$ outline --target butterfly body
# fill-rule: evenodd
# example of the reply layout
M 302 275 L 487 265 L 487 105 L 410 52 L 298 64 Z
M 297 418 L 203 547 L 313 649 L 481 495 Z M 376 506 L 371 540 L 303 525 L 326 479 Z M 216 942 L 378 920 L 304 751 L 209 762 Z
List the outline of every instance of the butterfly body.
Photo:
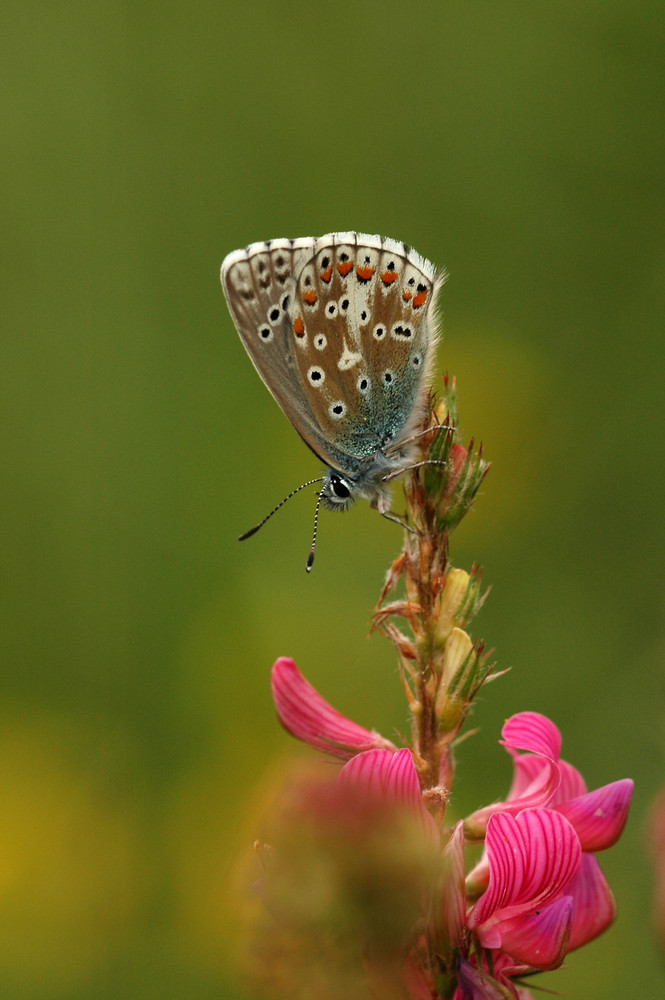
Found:
M 242 341 L 263 382 L 310 449 L 327 465 L 320 497 L 329 509 L 345 509 L 357 498 L 366 499 L 384 514 L 388 500 L 386 479 L 412 462 L 413 436 L 422 416 L 437 337 L 435 298 L 445 276 L 403 243 L 366 234 L 334 233 L 317 239 L 277 240 L 254 244 L 228 255 L 222 265 L 221 280 L 230 311 Z

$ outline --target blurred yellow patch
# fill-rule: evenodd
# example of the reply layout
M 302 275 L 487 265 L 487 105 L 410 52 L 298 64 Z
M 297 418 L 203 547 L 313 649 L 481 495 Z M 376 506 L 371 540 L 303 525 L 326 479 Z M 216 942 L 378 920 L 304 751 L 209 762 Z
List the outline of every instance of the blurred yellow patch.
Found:
M 0 721 L 0 982 L 28 996 L 63 996 L 97 975 L 122 942 L 142 891 L 135 874 L 140 870 L 134 821 L 124 804 L 114 801 L 93 783 L 82 746 L 82 731 L 55 719 L 33 717 L 27 719 L 5 718 Z

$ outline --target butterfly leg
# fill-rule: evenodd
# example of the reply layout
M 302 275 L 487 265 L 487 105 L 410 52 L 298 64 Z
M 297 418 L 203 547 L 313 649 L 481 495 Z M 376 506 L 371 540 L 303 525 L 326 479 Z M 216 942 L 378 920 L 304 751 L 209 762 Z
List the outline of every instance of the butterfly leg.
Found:
M 383 482 L 388 482 L 397 477 L 407 472 L 429 465 L 435 465 L 444 466 L 448 463 L 443 460 L 427 459 L 401 469 L 396 470 L 383 477 Z
M 416 441 L 420 438 L 433 431 L 441 430 L 454 433 L 456 429 L 453 425 L 447 424 L 442 425 L 433 425 L 405 439 L 387 446 L 384 450 L 385 455 L 389 455 L 393 451 L 400 449 L 407 445 Z
M 385 507 L 385 497 L 379 496 L 378 500 L 370 505 L 375 507 L 384 518 L 392 522 L 397 524 L 406 530 L 413 534 L 419 535 L 418 531 L 407 523 L 404 519 L 389 511 Z
M 382 516 L 386 519 L 401 526 L 405 530 L 415 535 L 420 535 L 420 533 L 398 516 L 388 512 L 381 512 Z

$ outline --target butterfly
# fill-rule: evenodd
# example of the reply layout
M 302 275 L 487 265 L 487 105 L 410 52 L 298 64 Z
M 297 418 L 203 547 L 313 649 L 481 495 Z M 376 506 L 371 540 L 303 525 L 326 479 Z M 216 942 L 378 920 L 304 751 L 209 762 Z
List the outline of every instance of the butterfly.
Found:
M 388 482 L 413 462 L 415 431 L 422 419 L 438 335 L 436 296 L 447 275 L 402 242 L 346 231 L 317 238 L 281 239 L 255 243 L 227 255 L 221 267 L 221 281 L 228 307 L 243 344 L 261 379 L 303 440 L 328 469 L 323 476 L 295 489 L 261 523 L 240 538 L 250 537 L 292 495 L 313 482 L 322 482 L 315 514 L 315 535 L 320 503 L 330 510 L 345 510 L 358 498 L 365 499 L 385 517 L 400 521 L 388 512 Z M 314 543 L 306 567 L 311 570 Z

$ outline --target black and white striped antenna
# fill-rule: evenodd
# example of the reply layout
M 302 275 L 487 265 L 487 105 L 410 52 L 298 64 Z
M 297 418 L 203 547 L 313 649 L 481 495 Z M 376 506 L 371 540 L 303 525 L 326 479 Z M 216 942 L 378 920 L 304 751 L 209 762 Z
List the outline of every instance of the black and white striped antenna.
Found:
M 315 548 L 318 526 L 318 517 L 323 495 L 323 491 L 320 491 L 318 495 L 317 501 L 315 509 L 314 520 L 312 543 L 308 556 L 306 564 L 306 570 L 309 574 L 313 565 L 315 553 Z
M 292 491 L 285 497 L 256 525 L 241 535 L 237 540 L 242 541 L 252 536 L 289 500 L 295 495 L 303 489 L 315 483 L 322 482 L 325 477 L 321 476 L 304 483 Z

